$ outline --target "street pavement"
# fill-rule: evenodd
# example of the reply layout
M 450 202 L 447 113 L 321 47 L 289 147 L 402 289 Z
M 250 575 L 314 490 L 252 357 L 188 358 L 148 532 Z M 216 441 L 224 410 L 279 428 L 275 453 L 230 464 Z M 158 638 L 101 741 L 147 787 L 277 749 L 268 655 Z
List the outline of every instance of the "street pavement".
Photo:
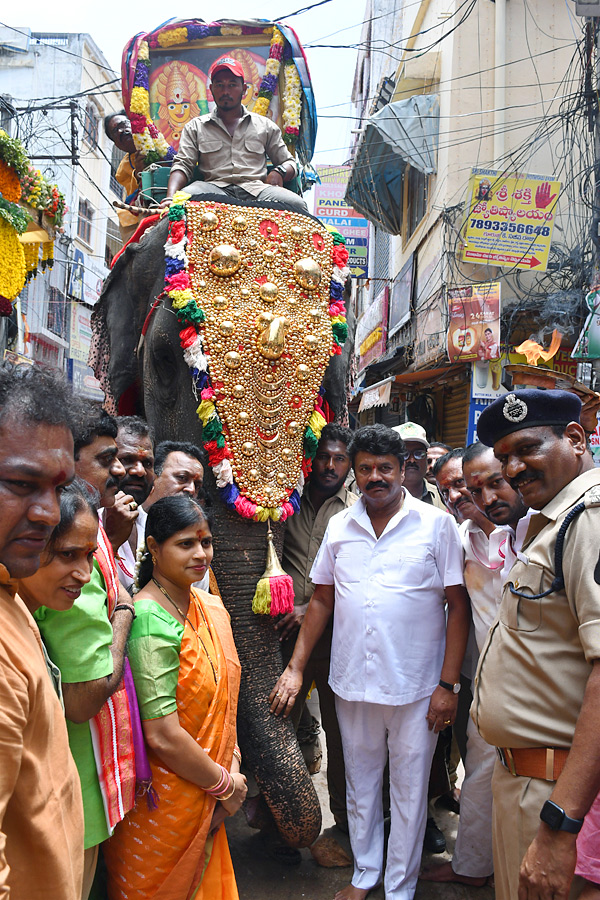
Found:
M 231 819 L 227 820 L 226 826 L 239 892 L 240 900 L 333 900 L 336 892 L 349 882 L 352 872 L 351 867 L 335 868 L 324 868 L 317 865 L 308 849 L 301 850 L 302 862 L 296 866 L 285 865 L 267 855 L 258 832 L 247 825 L 244 815 L 241 810 Z M 419 882 L 414 900 L 494 900 L 494 891 L 492 887 L 478 888 L 455 884 L 436 884 L 428 882 Z M 435 855 L 423 853 L 423 866 L 450 859 L 454 845 L 459 817 L 454 813 L 435 808 L 436 822 L 445 834 L 449 853 Z M 322 769 L 313 779 L 323 813 L 323 830 L 334 824 L 329 808 L 325 771 L 326 763 L 324 734 L 320 734 L 324 753 Z M 384 900 L 384 892 L 381 888 L 369 894 L 369 900 Z

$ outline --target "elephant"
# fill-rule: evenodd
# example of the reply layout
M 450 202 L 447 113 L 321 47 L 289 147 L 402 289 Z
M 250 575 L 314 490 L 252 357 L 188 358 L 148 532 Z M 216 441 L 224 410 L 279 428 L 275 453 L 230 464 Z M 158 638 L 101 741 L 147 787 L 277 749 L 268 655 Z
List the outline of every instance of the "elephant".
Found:
M 238 709 L 238 738 L 246 767 L 251 772 L 284 841 L 294 847 L 306 847 L 313 843 L 321 830 L 321 813 L 318 799 L 297 742 L 291 720 L 272 716 L 267 699 L 282 669 L 279 644 L 271 617 L 252 613 L 254 587 L 264 570 L 266 549 L 266 524 L 244 519 L 216 499 L 211 509 L 215 522 L 215 555 L 213 566 L 226 608 L 230 614 L 233 632 L 243 670 Z M 123 412 L 135 412 L 145 416 L 153 428 L 156 442 L 168 439 L 191 441 L 201 446 L 202 425 L 196 413 L 198 402 L 179 342 L 180 326 L 172 309 L 160 299 L 164 286 L 167 223 L 164 219 L 146 232 L 141 242 L 128 245 L 107 277 L 93 317 L 94 334 L 104 346 L 111 393 Z M 349 336 L 341 355 L 332 357 L 323 380 L 324 395 L 337 417 L 344 411 L 346 402 L 346 376 L 352 350 L 354 319 L 349 313 Z M 273 525 L 274 543 L 280 554 L 283 542 L 284 524 Z M 213 475 L 207 466 L 205 480 L 209 494 L 215 492 Z M 351 292 L 350 278 L 346 285 L 346 298 Z

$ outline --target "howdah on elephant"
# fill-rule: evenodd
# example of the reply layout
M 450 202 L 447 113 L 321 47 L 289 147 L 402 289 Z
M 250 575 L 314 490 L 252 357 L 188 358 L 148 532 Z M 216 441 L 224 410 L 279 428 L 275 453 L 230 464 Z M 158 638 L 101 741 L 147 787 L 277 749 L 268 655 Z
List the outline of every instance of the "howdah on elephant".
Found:
M 272 525 L 275 544 L 281 551 L 285 518 L 298 506 L 298 484 L 308 472 L 323 414 L 339 416 L 344 412 L 351 339 L 340 348 L 346 329 L 344 301 L 350 290 L 344 241 L 310 216 L 300 216 L 279 204 L 222 202 L 205 197 L 201 203 L 178 202 L 139 242 L 126 247 L 106 280 L 93 320 L 97 352 L 96 368 L 121 412 L 139 412 L 153 425 L 156 441 L 175 439 L 204 444 L 209 460 L 204 481 L 214 498 L 215 572 L 231 620 L 242 669 L 237 731 L 245 765 L 254 776 L 282 836 L 291 846 L 309 846 L 322 827 L 319 803 L 297 743 L 291 722 L 269 714 L 268 696 L 282 669 L 279 644 L 271 616 L 252 612 L 254 590 L 265 569 L 267 528 Z

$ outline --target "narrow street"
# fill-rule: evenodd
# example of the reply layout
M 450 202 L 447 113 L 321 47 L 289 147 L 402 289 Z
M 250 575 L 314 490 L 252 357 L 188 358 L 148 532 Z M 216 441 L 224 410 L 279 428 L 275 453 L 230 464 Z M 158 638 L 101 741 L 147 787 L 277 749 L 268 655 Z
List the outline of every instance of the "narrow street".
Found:
M 302 863 L 298 866 L 288 866 L 271 858 L 265 851 L 259 832 L 249 828 L 242 812 L 227 821 L 227 832 L 240 896 L 240 900 L 333 900 L 335 893 L 349 881 L 352 871 L 350 867 L 325 868 L 317 865 L 308 849 L 302 850 Z M 494 888 L 474 888 L 461 885 L 420 882 L 414 900 L 494 900 Z M 449 852 L 435 855 L 423 853 L 423 866 L 450 859 L 454 845 L 459 818 L 456 814 L 435 808 L 435 820 L 445 835 Z M 326 777 L 326 750 L 324 736 L 321 732 L 323 759 L 321 771 L 313 778 L 323 813 L 323 830 L 329 829 L 335 823 L 329 810 Z M 385 894 L 382 887 L 368 895 L 375 900 L 383 900 Z M 318 705 L 311 699 L 309 703 L 313 715 L 318 715 Z M 461 764 L 459 771 L 459 781 L 464 775 Z

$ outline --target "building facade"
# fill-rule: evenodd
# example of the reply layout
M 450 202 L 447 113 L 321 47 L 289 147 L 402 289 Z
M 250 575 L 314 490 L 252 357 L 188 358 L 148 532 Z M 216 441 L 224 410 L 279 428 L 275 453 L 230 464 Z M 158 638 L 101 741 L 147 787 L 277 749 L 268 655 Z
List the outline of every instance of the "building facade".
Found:
M 593 162 L 589 115 L 581 85 L 588 74 L 579 59 L 589 37 L 573 6 L 557 0 L 480 0 L 472 3 L 425 0 L 387 4 L 397 30 L 387 32 L 388 48 L 359 51 L 353 97 L 360 126 L 352 152 L 347 201 L 375 226 L 369 261 L 370 280 L 359 285 L 357 347 L 360 391 L 353 409 L 362 423 L 377 421 L 393 424 L 414 418 L 426 426 L 430 437 L 460 446 L 473 437 L 478 393 L 484 366 L 448 357 L 447 340 L 452 291 L 500 283 L 502 364 L 526 360 L 514 354 L 514 347 L 531 336 L 546 344 L 555 328 L 564 335 L 554 364 L 575 375 L 578 366 L 569 356 L 582 323 L 584 299 L 591 277 L 591 212 L 578 186 Z M 501 196 L 503 182 L 513 173 L 541 175 L 540 186 L 559 180 L 563 187 L 547 208 L 554 228 L 546 267 L 532 255 L 530 271 L 514 263 L 501 265 L 492 253 L 464 262 L 465 227 L 478 199 L 469 193 L 473 168 L 489 174 L 494 192 Z M 488 403 L 500 383 L 499 372 L 489 379 Z M 368 3 L 365 18 L 372 19 L 375 10 Z
M 114 177 L 120 154 L 104 134 L 103 117 L 122 108 L 119 75 L 112 69 L 89 34 L 42 33 L 4 28 L 0 33 L 0 94 L 3 98 L 3 128 L 22 141 L 34 168 L 39 168 L 65 195 L 68 209 L 62 232 L 56 238 L 54 266 L 28 282 L 17 303 L 17 340 L 12 342 L 14 349 L 43 364 L 67 372 L 78 392 L 98 400 L 103 397 L 87 364 L 90 335 L 90 317 L 112 258 L 121 246 L 117 218 L 111 203 L 123 194 Z

